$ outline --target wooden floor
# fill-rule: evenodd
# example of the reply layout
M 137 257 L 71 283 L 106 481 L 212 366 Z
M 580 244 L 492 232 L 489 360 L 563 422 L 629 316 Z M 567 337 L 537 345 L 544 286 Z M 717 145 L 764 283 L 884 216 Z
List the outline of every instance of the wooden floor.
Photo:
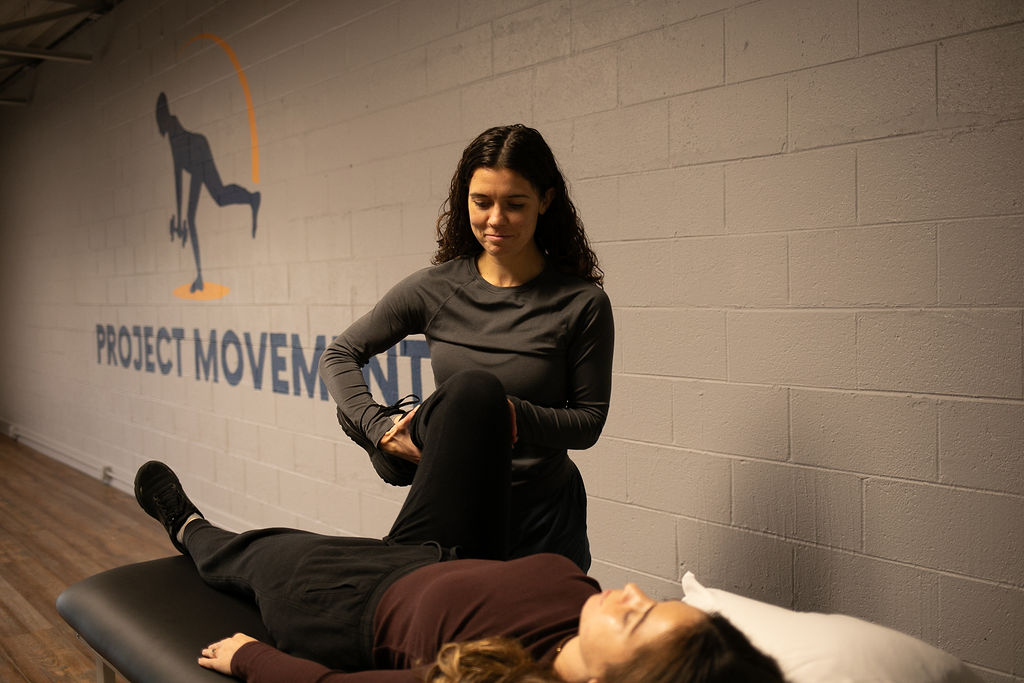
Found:
M 41 454 L 4 436 L 0 436 L 0 682 L 96 681 L 92 652 L 56 613 L 55 599 L 66 586 L 90 575 L 125 564 L 171 555 L 175 552 L 161 526 L 142 512 L 133 497 Z

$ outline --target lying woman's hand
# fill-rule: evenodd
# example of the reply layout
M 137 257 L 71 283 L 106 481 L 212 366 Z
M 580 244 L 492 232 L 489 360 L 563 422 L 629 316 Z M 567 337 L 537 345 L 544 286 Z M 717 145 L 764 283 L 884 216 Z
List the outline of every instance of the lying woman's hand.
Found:
M 422 454 L 413 441 L 409 427 L 410 421 L 420 406 L 416 406 L 413 410 L 401 417 L 391 429 L 382 436 L 378 444 L 379 449 L 385 453 L 399 457 L 414 463 L 419 463 Z
M 212 644 L 203 649 L 198 662 L 201 666 L 231 676 L 231 661 L 234 655 L 241 646 L 256 639 L 241 633 L 236 633 L 235 635 Z

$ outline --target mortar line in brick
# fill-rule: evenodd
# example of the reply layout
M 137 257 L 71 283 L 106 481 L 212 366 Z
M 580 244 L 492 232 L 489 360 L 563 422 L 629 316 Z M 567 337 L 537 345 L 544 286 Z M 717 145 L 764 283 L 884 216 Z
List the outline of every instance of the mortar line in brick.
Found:
M 675 520 L 673 524 L 674 531 L 673 540 L 675 560 L 676 575 L 677 581 L 681 576 L 681 566 L 682 562 L 679 544 L 679 533 L 678 520 Z
M 861 390 L 860 371 L 861 365 L 859 339 L 859 334 L 861 319 L 861 312 L 855 312 L 853 318 L 853 383 L 856 390 Z
M 786 89 L 786 139 L 784 152 L 788 153 L 793 149 L 791 123 L 791 109 L 792 99 L 790 89 L 790 82 L 787 80 L 785 85 Z
M 858 57 L 862 57 L 861 38 L 862 29 L 861 24 L 861 11 L 860 0 L 856 0 L 855 4 L 856 18 L 856 53 Z
M 726 165 L 722 164 L 720 168 L 721 172 L 722 202 L 722 222 L 723 230 L 728 234 L 727 213 L 727 199 L 728 195 L 726 183 Z
M 787 458 L 786 462 L 793 463 L 793 422 L 792 399 L 793 392 L 791 387 L 785 387 L 786 395 L 787 423 Z
M 797 569 L 796 565 L 797 559 L 797 547 L 795 544 L 790 547 L 790 597 L 789 609 L 795 609 L 797 601 Z
M 769 306 L 752 308 L 737 305 L 729 306 L 713 305 L 701 306 L 661 306 L 656 309 L 705 310 L 724 310 L 728 313 L 766 313 L 771 314 L 790 313 L 794 314 L 851 313 L 887 313 L 891 314 L 904 313 L 969 313 L 974 311 L 1020 313 L 1020 305 L 1002 304 L 953 306 L 949 305 L 931 306 L 918 304 L 906 305 L 862 305 L 838 306 L 792 307 Z M 638 310 L 657 310 L 654 308 L 633 306 Z
M 1020 590 L 1020 586 L 1004 581 L 978 577 L 897 559 L 869 553 L 862 549 L 855 549 L 782 535 L 757 529 L 677 514 L 675 518 L 695 522 L 712 527 L 751 534 L 759 537 L 778 540 L 792 545 L 794 551 L 799 547 L 823 550 L 849 556 L 854 556 L 897 566 L 919 570 L 932 574 L 973 581 L 987 585 Z M 611 564 L 605 560 L 595 557 L 596 560 Z
M 736 489 L 736 468 L 738 463 L 738 459 L 732 459 L 729 464 L 729 475 L 730 479 L 729 486 L 730 497 L 729 512 L 729 526 L 736 526 Z
M 767 381 L 744 381 L 707 377 L 649 374 L 633 372 L 615 372 L 616 376 L 648 380 L 680 381 L 734 386 L 740 387 L 779 388 L 806 391 L 840 393 L 853 393 L 871 396 L 902 396 L 908 398 L 1016 405 L 1024 404 L 1023 398 L 1000 396 L 981 396 L 915 391 L 911 389 L 887 389 L 832 386 L 825 386 Z
M 725 381 L 727 382 L 731 381 L 730 366 L 729 339 L 730 341 L 729 326 L 730 313 L 727 309 L 725 312 L 723 324 L 724 326 L 724 349 L 725 371 Z
M 722 44 L 723 48 L 722 55 L 722 83 L 723 85 L 727 83 L 727 51 L 728 47 L 727 38 L 727 31 L 728 13 L 723 13 L 722 22 Z
M 665 577 L 642 570 L 635 567 L 619 564 L 613 561 L 595 556 L 594 561 L 616 569 L 623 570 L 649 578 L 674 583 L 678 582 L 681 577 L 673 579 L 666 579 Z
M 926 39 L 885 48 L 863 54 L 861 57 L 873 56 L 934 43 L 961 38 L 978 34 L 997 31 L 1007 28 L 1024 24 L 1024 21 L 1018 20 L 1012 20 L 1005 22 L 981 27 L 959 32 L 931 37 Z M 848 61 L 855 58 L 848 58 L 840 61 Z
M 860 476 L 860 493 L 861 497 L 860 506 L 860 542 L 859 553 L 864 553 L 866 548 L 867 520 L 867 483 L 870 476 Z
M 854 202 L 855 216 L 854 218 L 856 225 L 861 226 L 861 212 L 859 190 L 859 148 L 854 146 Z
M 957 484 L 951 484 L 930 480 L 902 477 L 890 474 L 844 469 L 816 464 L 797 462 L 791 462 L 754 456 L 710 451 L 652 442 L 645 442 L 617 437 L 612 437 L 620 441 L 655 447 L 670 451 L 676 451 L 702 455 L 730 460 L 730 473 L 739 462 L 747 461 L 763 465 L 780 467 L 795 471 L 854 476 L 860 478 L 863 490 L 867 480 L 935 488 L 951 491 L 997 496 L 1013 499 L 1024 499 L 1024 494 Z M 691 519 L 697 519 L 711 523 L 712 521 L 668 511 L 663 509 L 591 494 L 591 498 L 626 506 L 633 509 L 675 515 Z M 736 523 L 732 521 L 727 525 L 722 522 L 714 522 L 721 525 L 730 526 Z M 734 482 L 730 481 L 730 493 Z
M 793 305 L 792 282 L 792 260 L 791 237 L 791 233 L 785 233 L 786 239 L 786 275 L 787 303 L 791 306 Z
M 938 568 L 869 553 L 863 550 L 853 550 L 839 546 L 825 545 L 796 538 L 780 537 L 750 529 L 743 528 L 742 530 L 772 537 L 781 538 L 797 547 L 813 548 L 822 549 L 848 556 L 853 556 L 906 568 L 918 570 L 931 574 L 975 582 L 989 586 L 1011 589 L 1017 591 L 1022 590 L 1019 585 L 1003 581 L 964 574 Z M 705 522 L 710 525 L 715 523 Z

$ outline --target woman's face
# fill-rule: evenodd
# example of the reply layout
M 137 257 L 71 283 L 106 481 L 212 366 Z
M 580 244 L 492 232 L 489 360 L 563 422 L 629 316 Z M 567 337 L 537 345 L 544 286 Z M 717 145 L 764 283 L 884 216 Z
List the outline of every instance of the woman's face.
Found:
M 605 591 L 588 599 L 581 610 L 579 629 L 579 652 L 589 677 L 601 679 L 609 667 L 629 661 L 638 649 L 675 630 L 695 625 L 708 616 L 705 612 L 678 600 L 658 602 L 648 596 L 634 584 L 630 583 L 622 589 Z
M 476 169 L 470 179 L 468 200 L 469 220 L 474 236 L 483 248 L 485 254 L 502 261 L 513 260 L 523 256 L 535 256 L 540 254 L 534 240 L 538 217 L 546 211 L 553 193 L 549 190 L 544 197 L 539 196 L 532 184 L 516 171 L 504 168 L 481 167 Z

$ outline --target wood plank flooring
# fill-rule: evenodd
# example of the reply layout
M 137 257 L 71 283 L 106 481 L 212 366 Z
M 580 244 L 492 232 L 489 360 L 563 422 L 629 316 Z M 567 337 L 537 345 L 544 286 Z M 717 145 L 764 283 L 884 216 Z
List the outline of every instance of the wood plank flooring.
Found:
M 175 554 L 162 528 L 139 508 L 133 497 L 5 437 L 0 435 L 0 681 L 5 683 L 38 682 L 95 682 L 93 654 L 56 612 L 55 599 L 69 584 L 109 568 Z

